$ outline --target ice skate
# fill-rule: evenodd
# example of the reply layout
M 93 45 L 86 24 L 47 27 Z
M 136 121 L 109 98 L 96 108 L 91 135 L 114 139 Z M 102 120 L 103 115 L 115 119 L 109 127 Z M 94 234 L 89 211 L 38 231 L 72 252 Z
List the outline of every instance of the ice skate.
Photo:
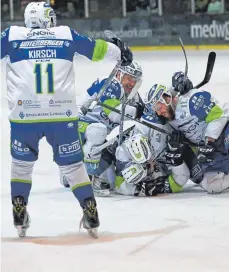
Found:
M 94 198 L 89 198 L 85 200 L 83 208 L 83 216 L 80 223 L 80 228 L 82 225 L 84 229 L 85 228 L 90 236 L 94 238 L 98 238 L 98 231 L 97 229 L 99 226 L 100 225 L 98 215 L 96 204 L 96 202 Z
M 94 192 L 96 196 L 109 196 L 110 194 L 110 184 L 105 180 L 97 176 L 92 176 L 91 183 L 92 181 L 92 187 Z
M 21 196 L 16 196 L 13 200 L 12 202 L 13 206 L 13 213 L 14 225 L 18 232 L 19 237 L 24 237 L 26 236 L 26 232 L 29 227 L 30 219 L 29 220 L 29 215 L 27 212 L 26 206 L 24 200 L 25 199 Z

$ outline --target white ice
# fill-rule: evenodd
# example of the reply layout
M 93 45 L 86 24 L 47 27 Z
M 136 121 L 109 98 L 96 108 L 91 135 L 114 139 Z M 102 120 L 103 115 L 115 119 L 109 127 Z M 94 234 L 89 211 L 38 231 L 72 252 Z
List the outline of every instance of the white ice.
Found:
M 9 139 L 10 133 L 7 115 L 7 106 L 5 98 L 4 63 L 2 63 L 1 108 L 1 162 L 2 170 L 1 175 L 2 235 L 2 249 L 1 254 L 3 271 L 130 271 L 229 271 L 229 191 L 219 195 L 209 195 L 197 186 L 192 184 L 182 193 L 151 198 L 137 198 L 120 196 L 105 198 L 97 198 L 101 224 L 99 232 L 101 236 L 97 240 L 89 238 L 84 231 L 79 233 L 78 227 L 81 216 L 81 210 L 72 193 L 60 185 L 57 166 L 53 163 L 51 149 L 44 139 L 40 144 L 40 155 L 35 167 L 33 178 L 33 184 L 28 208 L 32 221 L 28 234 L 28 239 L 19 240 L 12 222 L 12 218 L 10 194 L 10 158 Z M 155 83 L 170 84 L 172 73 L 178 70 L 184 70 L 184 59 L 181 51 L 166 52 L 134 52 L 135 59 L 142 65 L 144 73 L 144 80 L 141 89 L 142 95 Z M 108 76 L 115 62 L 92 63 L 79 57 L 76 64 L 76 90 L 78 98 L 97 77 L 102 78 Z M 213 93 L 221 101 L 229 101 L 229 51 L 217 51 L 217 58 L 211 82 L 203 88 Z M 208 51 L 188 51 L 189 76 L 197 85 L 202 79 L 205 73 Z

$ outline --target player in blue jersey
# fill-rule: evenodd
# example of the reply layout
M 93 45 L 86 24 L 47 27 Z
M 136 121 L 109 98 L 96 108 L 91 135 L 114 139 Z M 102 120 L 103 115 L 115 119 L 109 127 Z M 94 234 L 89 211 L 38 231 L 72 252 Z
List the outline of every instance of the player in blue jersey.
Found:
M 11 194 L 13 209 L 14 224 L 20 236 L 25 236 L 29 223 L 29 218 L 27 210 L 28 200 L 32 183 L 32 176 L 34 164 L 38 157 L 38 146 L 40 139 L 45 136 L 48 143 L 52 146 L 54 159 L 61 171 L 66 177 L 73 193 L 78 200 L 83 210 L 82 225 L 92 236 L 96 236 L 99 223 L 97 208 L 91 184 L 84 165 L 82 162 L 83 158 L 79 137 L 76 133 L 78 126 L 78 121 L 75 103 L 75 76 L 73 68 L 73 58 L 76 52 L 92 61 L 98 61 L 108 58 L 121 61 L 123 66 L 128 65 L 132 62 L 132 53 L 121 40 L 114 37 L 110 43 L 102 40 L 94 40 L 83 36 L 67 26 L 56 27 L 56 16 L 50 5 L 43 2 L 31 2 L 25 9 L 25 27 L 12 26 L 4 31 L 1 36 L 1 58 L 7 57 L 7 88 L 10 113 L 9 117 L 11 126 L 11 153 L 12 157 L 11 178 Z

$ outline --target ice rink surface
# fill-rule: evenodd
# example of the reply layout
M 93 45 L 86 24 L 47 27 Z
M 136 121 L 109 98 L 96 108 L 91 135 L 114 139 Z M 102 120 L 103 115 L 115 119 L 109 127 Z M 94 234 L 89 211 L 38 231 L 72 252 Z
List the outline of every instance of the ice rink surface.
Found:
M 2 63 L 1 110 L 1 189 L 2 221 L 1 225 L 2 247 L 1 255 L 2 271 L 149 271 L 229 271 L 229 191 L 219 195 L 207 195 L 200 187 L 190 184 L 182 193 L 151 198 L 139 198 L 119 196 L 104 198 L 97 198 L 101 224 L 99 239 L 90 239 L 84 231 L 80 232 L 78 228 L 81 215 L 81 209 L 70 190 L 66 189 L 59 183 L 58 170 L 57 166 L 53 163 L 51 149 L 44 139 L 40 144 L 40 155 L 35 167 L 32 189 L 28 207 L 32 222 L 27 234 L 29 238 L 20 240 L 13 225 L 12 220 L 10 193 L 10 171 L 9 126 L 7 116 L 7 105 L 5 100 L 4 63 Z M 143 66 L 144 78 L 140 91 L 142 95 L 155 83 L 160 83 L 170 85 L 172 72 L 183 70 L 185 62 L 182 51 L 158 52 L 134 52 L 135 59 Z M 81 95 L 96 78 L 106 77 L 114 66 L 114 62 L 92 63 L 82 58 L 77 58 L 75 67 L 76 75 L 77 103 Z M 211 82 L 203 88 L 210 91 L 221 101 L 229 101 L 229 51 L 217 51 L 217 58 Z M 205 73 L 208 51 L 188 51 L 189 75 L 195 85 L 202 80 Z

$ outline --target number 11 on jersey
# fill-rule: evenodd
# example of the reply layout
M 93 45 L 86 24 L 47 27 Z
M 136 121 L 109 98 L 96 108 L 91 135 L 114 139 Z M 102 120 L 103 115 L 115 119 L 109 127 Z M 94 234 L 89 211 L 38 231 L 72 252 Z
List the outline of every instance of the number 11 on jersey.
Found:
M 42 63 L 36 63 L 34 69 L 35 78 L 36 92 L 38 94 L 43 94 L 43 90 L 42 75 L 43 71 L 42 70 Z M 53 65 L 52 63 L 48 63 L 46 66 L 45 72 L 47 76 L 47 90 L 48 94 L 53 94 L 54 92 L 53 74 Z

